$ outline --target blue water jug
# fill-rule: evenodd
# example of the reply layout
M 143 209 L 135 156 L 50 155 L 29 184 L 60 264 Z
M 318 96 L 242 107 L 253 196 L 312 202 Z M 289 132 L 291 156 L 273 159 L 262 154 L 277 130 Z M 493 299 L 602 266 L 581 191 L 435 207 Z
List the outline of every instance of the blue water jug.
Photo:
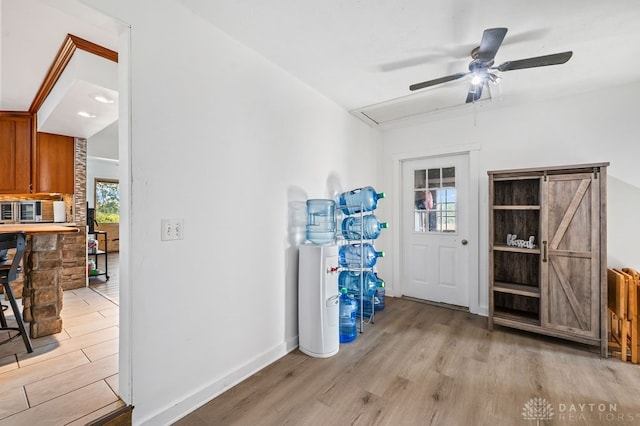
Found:
M 360 298 L 356 296 L 357 308 L 357 317 L 362 316 L 363 311 L 365 319 L 371 318 L 373 314 L 372 309 L 372 302 L 374 311 L 379 311 L 384 309 L 385 301 L 385 284 L 383 280 L 378 277 L 377 273 L 374 273 L 376 280 L 376 287 L 374 292 L 365 293 L 365 297 L 362 301 L 362 306 L 360 303 Z
M 384 257 L 384 252 L 380 251 L 376 251 L 373 245 L 369 243 L 358 243 L 354 244 L 344 245 L 339 248 L 338 256 L 339 254 L 339 266 L 356 268 L 360 267 L 369 268 L 373 267 L 376 263 L 378 257 Z
M 341 228 L 343 237 L 348 240 L 375 239 L 380 235 L 381 230 L 388 227 L 387 222 L 380 222 L 375 215 L 371 214 L 362 217 L 358 216 L 349 216 L 342 220 Z
M 362 316 L 362 312 L 364 312 L 364 319 L 367 320 L 372 317 L 372 311 L 371 307 L 372 305 L 372 301 L 370 297 L 365 297 L 363 301 L 362 302 L 362 311 L 360 308 L 360 304 L 358 299 L 358 304 L 357 317 L 361 317 Z
M 353 296 L 349 295 L 347 288 L 342 288 L 339 304 L 339 339 L 340 343 L 348 343 L 356 339 L 357 335 L 356 315 L 357 309 L 357 303 Z
M 363 212 L 372 211 L 376 209 L 378 199 L 384 198 L 385 194 L 383 193 L 376 193 L 375 189 L 369 186 L 342 193 L 338 196 L 337 203 L 342 212 L 348 215 Z
M 365 297 L 370 297 L 374 295 L 377 287 L 377 280 L 374 273 L 367 271 L 340 271 L 338 278 L 338 288 L 346 288 L 351 295 L 358 299 L 361 293 L 360 291 L 361 279 L 362 276 L 362 281 Z
M 376 274 L 377 282 L 377 286 L 375 294 L 375 302 L 374 309 L 377 311 L 383 310 L 385 306 L 385 282 Z
M 334 242 L 336 233 L 335 212 L 335 201 L 327 199 L 310 199 L 306 201 L 307 207 L 307 214 L 306 237 L 309 242 L 316 244 L 328 244 Z

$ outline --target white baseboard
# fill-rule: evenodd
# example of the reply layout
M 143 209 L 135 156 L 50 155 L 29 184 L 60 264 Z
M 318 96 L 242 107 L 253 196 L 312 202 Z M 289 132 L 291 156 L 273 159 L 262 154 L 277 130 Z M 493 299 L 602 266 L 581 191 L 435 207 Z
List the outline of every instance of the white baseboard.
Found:
M 134 415 L 135 424 L 148 425 L 172 424 L 234 386 L 282 357 L 296 348 L 298 344 L 298 336 L 285 342 L 255 358 L 239 368 L 220 379 L 213 382 L 196 391 L 182 400 L 172 405 L 167 407 L 159 412 L 144 419 L 135 419 L 135 409 Z
M 287 353 L 289 353 L 298 348 L 299 344 L 299 340 L 298 336 L 295 336 L 295 337 L 288 340 L 287 339 L 286 346 Z

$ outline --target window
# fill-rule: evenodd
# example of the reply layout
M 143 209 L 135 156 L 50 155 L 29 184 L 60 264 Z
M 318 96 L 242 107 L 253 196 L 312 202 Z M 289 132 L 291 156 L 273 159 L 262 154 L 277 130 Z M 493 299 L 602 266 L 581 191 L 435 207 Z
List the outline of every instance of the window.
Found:
M 119 223 L 119 184 L 118 180 L 97 178 L 95 180 L 95 218 L 98 223 Z
M 443 232 L 450 233 L 456 231 L 457 206 L 456 201 L 457 192 L 455 186 L 455 167 L 445 167 L 432 169 L 414 171 L 414 190 L 415 196 L 414 219 L 414 231 L 419 232 Z

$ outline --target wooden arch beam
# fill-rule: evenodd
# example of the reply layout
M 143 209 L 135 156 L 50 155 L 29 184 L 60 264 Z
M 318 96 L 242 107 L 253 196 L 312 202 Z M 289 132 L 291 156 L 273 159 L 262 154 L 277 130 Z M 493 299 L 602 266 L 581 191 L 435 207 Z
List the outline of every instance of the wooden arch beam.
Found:
M 73 55 L 77 48 L 99 56 L 114 62 L 118 62 L 118 54 L 117 52 L 70 34 L 67 35 L 52 64 L 48 71 L 46 76 L 29 109 L 29 113 L 36 114 L 51 91 Z

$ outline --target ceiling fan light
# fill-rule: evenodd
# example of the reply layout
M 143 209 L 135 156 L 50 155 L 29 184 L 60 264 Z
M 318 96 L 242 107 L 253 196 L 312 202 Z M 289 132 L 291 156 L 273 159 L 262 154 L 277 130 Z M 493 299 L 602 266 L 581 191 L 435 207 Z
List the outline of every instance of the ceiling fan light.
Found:
M 483 83 L 483 79 L 484 80 L 482 76 L 478 74 L 474 74 L 473 79 L 472 77 L 471 83 L 472 85 L 477 86 Z

